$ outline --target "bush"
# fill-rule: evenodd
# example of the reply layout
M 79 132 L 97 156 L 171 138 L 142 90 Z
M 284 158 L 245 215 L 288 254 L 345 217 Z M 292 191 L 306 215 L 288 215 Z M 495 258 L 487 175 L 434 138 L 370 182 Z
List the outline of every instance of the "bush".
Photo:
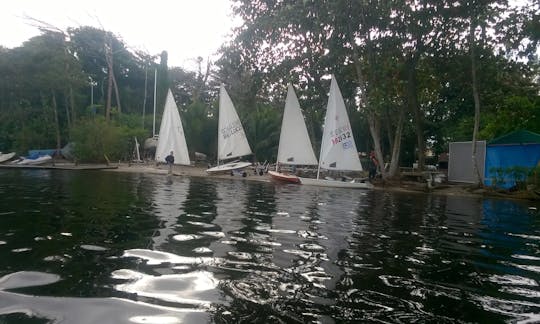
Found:
M 83 162 L 106 162 L 107 159 L 114 161 L 130 159 L 133 150 L 134 136 L 138 136 L 140 139 L 144 138 L 144 131 L 116 125 L 106 122 L 102 116 L 96 116 L 96 117 L 79 121 L 71 130 L 71 139 L 74 143 L 74 147 L 73 154 L 78 161 Z
M 534 185 L 535 188 L 539 188 L 538 187 L 540 183 L 540 166 L 536 166 L 529 171 L 527 180 L 527 184 Z

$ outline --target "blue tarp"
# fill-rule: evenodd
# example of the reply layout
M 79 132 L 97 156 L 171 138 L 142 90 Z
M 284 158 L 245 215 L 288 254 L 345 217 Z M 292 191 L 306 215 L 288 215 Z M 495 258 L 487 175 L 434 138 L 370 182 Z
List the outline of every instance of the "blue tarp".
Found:
M 540 160 L 540 144 L 511 144 L 509 145 L 488 145 L 486 149 L 485 173 L 484 184 L 488 186 L 492 186 L 496 184 L 492 181 L 498 177 L 498 176 L 494 169 L 499 168 L 509 169 L 516 166 L 529 168 L 531 169 L 537 166 L 537 165 Z M 497 187 L 507 189 L 516 185 L 516 180 L 510 172 L 505 172 L 503 181 L 502 183 L 497 184 Z
M 51 157 L 55 155 L 57 151 L 56 149 L 39 149 L 37 150 L 30 150 L 29 149 L 27 158 L 31 159 L 35 159 L 41 156 L 48 155 L 52 156 Z

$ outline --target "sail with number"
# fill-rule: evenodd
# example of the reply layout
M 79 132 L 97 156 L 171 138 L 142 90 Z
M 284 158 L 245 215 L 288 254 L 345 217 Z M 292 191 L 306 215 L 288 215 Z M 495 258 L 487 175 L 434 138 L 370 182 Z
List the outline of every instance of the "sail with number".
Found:
M 362 171 L 363 169 L 359 159 L 358 153 L 352 131 L 344 101 L 337 83 L 334 76 L 332 75 L 330 91 L 327 108 L 321 145 L 320 160 L 320 167 L 325 169 L 332 170 Z
M 221 85 L 220 91 L 219 110 L 218 133 L 218 160 L 225 160 L 252 154 L 252 152 L 246 137 L 243 127 L 232 102 L 228 94 L 223 85 Z
M 158 143 L 156 150 L 155 160 L 161 162 L 165 162 L 165 158 L 172 150 L 175 160 L 174 164 L 190 165 L 189 155 L 182 123 L 174 98 L 170 89 L 169 89 L 166 100 L 165 107 L 160 126 Z
M 320 178 L 320 170 L 324 169 L 332 171 L 363 171 L 358 154 L 351 127 L 345 105 L 340 91 L 334 76 L 332 75 L 330 91 L 325 119 L 319 159 L 319 166 L 316 179 L 310 178 L 298 177 L 300 184 L 330 187 L 351 188 L 361 188 L 366 189 L 373 188 L 373 185 L 364 179 L 355 179 L 349 180 L 343 176 L 339 181 L 330 177 Z

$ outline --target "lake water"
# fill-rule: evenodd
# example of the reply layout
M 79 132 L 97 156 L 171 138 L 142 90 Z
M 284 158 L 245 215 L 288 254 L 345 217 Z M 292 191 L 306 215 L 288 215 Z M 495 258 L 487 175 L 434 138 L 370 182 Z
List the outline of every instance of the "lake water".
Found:
M 365 322 L 388 323 L 465 323 L 540 322 L 540 216 L 538 203 L 461 197 L 323 188 L 230 180 L 175 177 L 168 183 L 166 176 L 107 172 L 79 172 L 44 170 L 0 170 L 0 323 L 332 323 Z

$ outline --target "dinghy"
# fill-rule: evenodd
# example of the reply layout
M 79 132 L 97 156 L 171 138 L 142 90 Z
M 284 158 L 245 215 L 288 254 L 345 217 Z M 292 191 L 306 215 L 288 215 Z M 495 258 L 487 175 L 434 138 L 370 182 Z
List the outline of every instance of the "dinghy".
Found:
M 319 165 L 312 146 L 307 130 L 304 118 L 301 111 L 299 102 L 296 95 L 293 87 L 289 83 L 287 93 L 286 102 L 283 115 L 278 152 L 275 171 L 267 171 L 272 179 L 286 182 L 299 183 L 300 181 L 296 175 L 279 171 L 281 165 Z
M 220 161 L 233 159 L 252 154 L 252 152 L 248 142 L 241 122 L 230 98 L 223 85 L 220 86 L 220 92 L 218 130 L 218 165 L 214 167 L 207 169 L 206 172 L 211 173 L 230 171 L 245 168 L 252 164 L 249 162 L 235 161 L 219 165 Z
M 300 184 L 330 187 L 353 188 L 361 188 L 366 189 L 373 188 L 372 184 L 365 180 L 348 179 L 344 177 L 340 179 L 333 179 L 329 178 L 321 179 L 320 174 L 321 169 L 333 171 L 361 171 L 363 170 L 358 154 L 356 146 L 345 105 L 339 88 L 334 76 L 332 75 L 330 91 L 325 119 L 317 174 L 317 178 L 309 178 L 299 177 Z

